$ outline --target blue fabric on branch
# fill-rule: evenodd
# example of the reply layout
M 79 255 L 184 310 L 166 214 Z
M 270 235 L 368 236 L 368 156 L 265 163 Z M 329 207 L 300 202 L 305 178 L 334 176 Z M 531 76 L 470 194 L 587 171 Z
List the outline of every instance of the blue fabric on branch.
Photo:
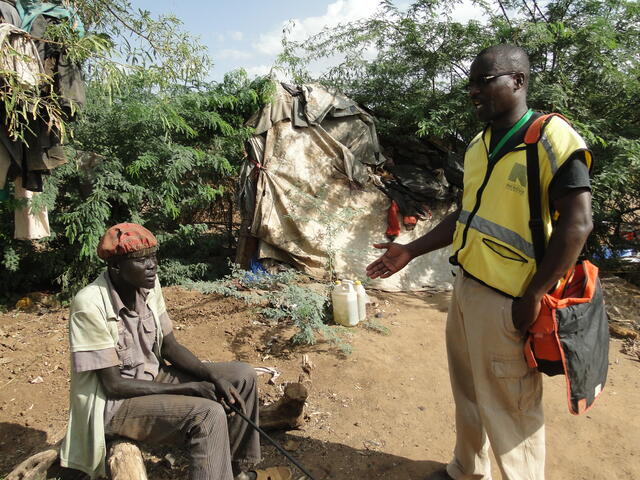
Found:
M 16 0 L 16 6 L 17 10 L 22 20 L 22 29 L 28 32 L 30 32 L 34 20 L 40 15 L 44 15 L 60 19 L 68 19 L 74 29 L 82 38 L 85 33 L 84 25 L 75 10 L 66 8 L 50 3 L 43 3 L 38 0 Z

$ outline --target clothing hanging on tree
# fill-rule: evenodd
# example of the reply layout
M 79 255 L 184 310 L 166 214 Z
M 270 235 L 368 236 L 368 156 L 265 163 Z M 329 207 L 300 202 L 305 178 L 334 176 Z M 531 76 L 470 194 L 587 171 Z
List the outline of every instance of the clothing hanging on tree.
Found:
M 7 175 L 9 171 L 11 164 L 11 158 L 6 148 L 0 142 L 0 201 L 5 201 L 8 197 L 8 190 L 6 187 L 7 179 Z
M 17 199 L 27 199 L 27 204 L 23 207 L 15 208 L 15 225 L 14 238 L 18 240 L 36 240 L 50 236 L 50 232 L 47 209 L 43 207 L 38 210 L 33 209 L 32 201 L 35 197 L 42 194 L 36 192 L 32 192 L 23 188 L 21 178 L 17 178 L 14 183 L 14 197 Z
M 79 36 L 83 37 L 85 32 L 81 21 L 74 10 L 35 0 L 22 0 L 12 1 L 0 0 L 0 48 L 4 51 L 0 58 L 0 70 L 17 73 L 13 80 L 18 82 L 25 88 L 42 89 L 44 77 L 52 78 L 52 84 L 43 86 L 52 89 L 63 112 L 64 121 L 73 121 L 76 113 L 86 102 L 85 85 L 80 65 L 69 61 L 67 54 L 59 45 L 40 40 L 49 25 L 68 20 Z M 51 235 L 46 208 L 33 209 L 32 201 L 43 189 L 43 176 L 50 174 L 51 170 L 67 162 L 58 128 L 45 118 L 39 117 L 29 120 L 22 139 L 12 137 L 4 112 L 0 108 L 0 201 L 9 198 L 9 181 L 14 180 L 14 198 L 27 200 L 27 206 L 16 209 L 14 238 L 22 240 L 40 239 Z M 18 54 L 4 54 L 13 51 Z M 4 79 L 0 75 L 0 84 Z
M 18 27 L 20 27 L 22 22 L 17 10 L 14 5 L 9 2 L 4 1 L 0 1 L 0 17 L 2 17 L 2 23 L 8 23 Z

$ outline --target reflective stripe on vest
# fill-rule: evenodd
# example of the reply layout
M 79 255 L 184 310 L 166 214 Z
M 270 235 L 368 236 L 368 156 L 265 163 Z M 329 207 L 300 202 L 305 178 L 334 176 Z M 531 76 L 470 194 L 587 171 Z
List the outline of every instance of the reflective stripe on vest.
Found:
M 476 214 L 471 221 L 471 228 L 496 238 L 509 245 L 513 246 L 530 258 L 534 258 L 534 248 L 532 243 L 521 236 L 516 232 L 491 221 L 483 218 Z M 464 210 L 460 212 L 458 220 L 461 223 L 466 225 L 471 212 Z
M 466 150 L 464 163 L 465 173 L 462 206 L 454 235 L 452 261 L 456 261 L 465 271 L 487 285 L 512 297 L 521 297 L 536 269 L 535 254 L 529 222 L 529 214 L 526 165 L 526 152 L 522 143 L 490 165 L 486 145 L 490 144 L 490 130 L 475 137 Z M 547 192 L 554 175 L 575 152 L 584 152 L 584 160 L 590 168 L 591 155 L 582 139 L 568 123 L 555 116 L 546 125 L 537 144 L 540 169 L 540 182 L 543 205 L 542 214 L 546 240 L 551 236 L 552 220 Z
M 549 162 L 550 168 L 553 176 L 558 171 L 558 167 L 554 151 L 549 140 L 545 133 L 541 137 L 539 142 L 541 143 L 547 155 L 546 155 Z

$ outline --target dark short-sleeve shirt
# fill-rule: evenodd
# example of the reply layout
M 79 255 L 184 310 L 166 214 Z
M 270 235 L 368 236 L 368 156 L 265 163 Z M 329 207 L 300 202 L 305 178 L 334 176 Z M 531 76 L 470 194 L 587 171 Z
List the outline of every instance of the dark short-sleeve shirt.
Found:
M 574 189 L 582 189 L 591 190 L 589 170 L 587 166 L 584 162 L 582 156 L 573 156 L 560 167 L 554 176 L 549 186 L 549 197 L 552 203 L 556 201 Z

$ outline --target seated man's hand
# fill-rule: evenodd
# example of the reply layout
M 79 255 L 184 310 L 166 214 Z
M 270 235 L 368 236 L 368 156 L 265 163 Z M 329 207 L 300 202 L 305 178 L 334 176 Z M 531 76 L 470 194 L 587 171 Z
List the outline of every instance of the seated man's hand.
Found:
M 194 395 L 201 397 L 210 399 L 221 403 L 227 413 L 231 415 L 236 413 L 228 407 L 231 404 L 237 404 L 237 406 L 243 413 L 245 410 L 244 402 L 235 388 L 226 380 L 218 378 L 210 381 L 191 382 L 190 384 L 194 391 Z
M 215 385 L 213 383 L 205 381 L 198 382 L 190 382 L 189 386 L 190 385 L 193 389 L 195 397 L 196 396 L 213 400 L 218 401 L 217 393 Z
M 229 409 L 229 405 L 234 405 L 244 413 L 245 413 L 245 405 L 243 400 L 238 392 L 230 382 L 222 378 L 210 378 L 211 381 L 215 386 L 218 397 L 218 400 L 223 406 L 228 413 L 234 414 L 233 410 Z

